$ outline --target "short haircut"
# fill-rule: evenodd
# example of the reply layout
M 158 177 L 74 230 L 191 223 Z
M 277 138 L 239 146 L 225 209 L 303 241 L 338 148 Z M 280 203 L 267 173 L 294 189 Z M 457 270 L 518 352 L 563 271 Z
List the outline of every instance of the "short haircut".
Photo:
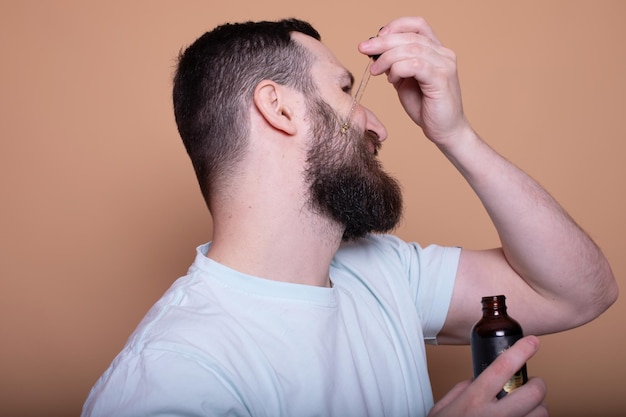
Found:
M 291 32 L 299 32 L 320 40 L 320 35 L 309 23 L 295 19 L 285 19 L 274 22 L 265 21 L 224 24 L 204 34 L 179 55 L 173 86 L 173 105 L 178 130 L 194 168 L 203 196 L 211 210 L 210 195 L 216 188 L 224 187 L 234 173 L 234 169 L 245 153 L 249 131 L 248 109 L 252 102 L 254 90 L 260 81 L 268 79 L 308 94 L 316 91 L 310 72 L 312 57 L 307 49 L 292 39 Z

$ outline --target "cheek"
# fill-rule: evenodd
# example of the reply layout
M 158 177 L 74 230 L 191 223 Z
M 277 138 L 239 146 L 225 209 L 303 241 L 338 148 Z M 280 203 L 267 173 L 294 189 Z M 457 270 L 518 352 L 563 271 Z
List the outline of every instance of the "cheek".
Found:
M 310 103 L 310 113 L 309 135 L 310 139 L 309 146 L 310 155 L 316 155 L 314 158 L 321 163 L 332 161 L 336 163 L 344 163 L 346 158 L 351 159 L 360 154 L 364 149 L 369 153 L 368 143 L 363 136 L 362 129 L 357 127 L 362 125 L 358 124 L 351 124 L 344 134 L 341 129 L 344 122 L 341 117 L 341 113 L 337 112 L 327 101 L 319 99 Z M 357 108 L 359 120 L 366 117 L 365 113 L 362 108 Z M 344 93 L 344 102 L 348 103 L 351 97 Z
M 353 108 L 355 103 L 353 96 L 337 88 L 336 87 L 335 91 L 327 93 L 328 94 L 322 96 L 324 100 L 337 116 L 340 120 L 342 124 L 346 122 L 348 117 L 351 112 L 355 112 Z

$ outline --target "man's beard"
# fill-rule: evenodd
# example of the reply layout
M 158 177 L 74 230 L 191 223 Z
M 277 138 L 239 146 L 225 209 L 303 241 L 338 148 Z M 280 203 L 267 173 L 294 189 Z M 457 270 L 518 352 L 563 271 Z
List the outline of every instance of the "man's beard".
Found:
M 383 233 L 391 230 L 399 223 L 402 213 L 402 196 L 399 183 L 383 170 L 376 156 L 380 143 L 376 134 L 370 131 L 360 132 L 351 127 L 345 134 L 341 134 L 339 119 L 330 106 L 320 99 L 314 99 L 309 104 L 309 113 L 313 127 L 311 144 L 307 156 L 306 178 L 310 185 L 310 203 L 314 209 L 344 226 L 343 240 L 349 240 L 361 237 L 371 232 Z M 371 148 L 373 144 L 376 153 L 372 153 Z

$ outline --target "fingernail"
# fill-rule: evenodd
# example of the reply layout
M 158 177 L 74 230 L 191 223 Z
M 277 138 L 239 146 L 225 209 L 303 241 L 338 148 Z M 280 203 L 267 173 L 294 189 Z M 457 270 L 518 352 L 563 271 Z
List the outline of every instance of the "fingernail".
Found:
M 375 61 L 379 58 L 381 54 L 378 54 L 374 55 L 367 55 Z M 370 37 L 369 40 L 376 38 L 374 37 Z

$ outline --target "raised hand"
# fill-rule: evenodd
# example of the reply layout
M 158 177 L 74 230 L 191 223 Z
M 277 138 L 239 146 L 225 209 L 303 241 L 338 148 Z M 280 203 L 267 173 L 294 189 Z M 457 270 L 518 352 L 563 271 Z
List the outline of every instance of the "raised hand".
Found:
M 359 44 L 359 50 L 366 55 L 381 55 L 370 67 L 372 75 L 386 74 L 389 81 L 396 89 L 401 103 L 412 120 L 422 128 L 427 137 L 437 144 L 442 144 L 470 128 L 463 112 L 460 87 L 457 73 L 456 56 L 454 52 L 443 46 L 426 21 L 419 17 L 404 17 L 392 21 L 382 28 L 377 37 L 370 39 Z

